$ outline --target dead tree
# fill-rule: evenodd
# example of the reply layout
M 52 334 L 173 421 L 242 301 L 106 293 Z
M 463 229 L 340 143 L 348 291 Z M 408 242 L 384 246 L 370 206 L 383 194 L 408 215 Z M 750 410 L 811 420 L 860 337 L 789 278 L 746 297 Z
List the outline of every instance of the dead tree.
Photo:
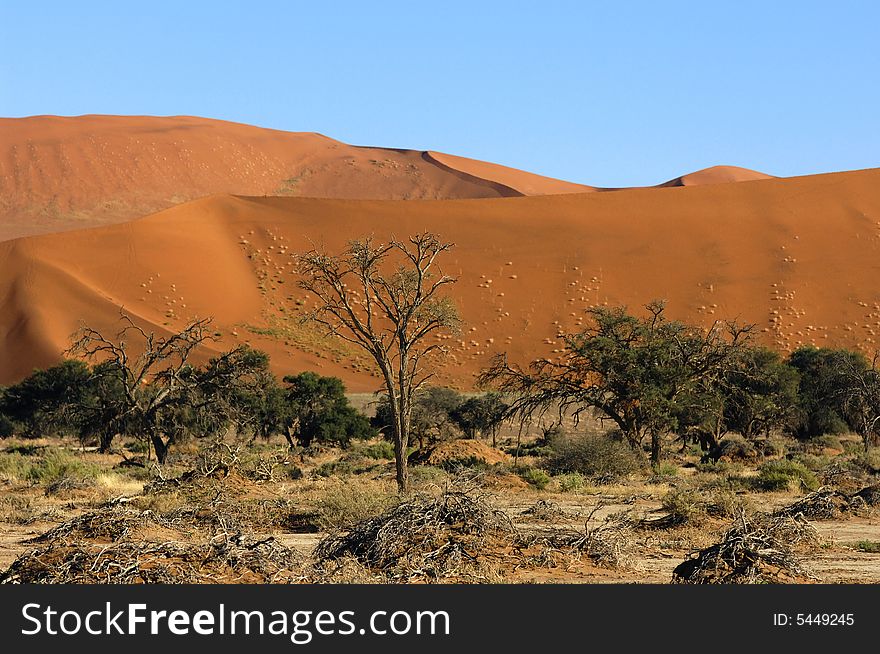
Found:
M 74 342 L 68 353 L 104 364 L 95 368 L 96 374 L 111 375 L 118 392 L 113 419 L 114 423 L 130 425 L 144 433 L 155 452 L 159 463 L 164 463 L 173 435 L 162 434 L 176 409 L 188 404 L 194 396 L 200 377 L 189 361 L 194 350 L 203 343 L 214 338 L 207 330 L 210 319 L 196 320 L 177 333 L 164 336 L 149 333 L 133 322 L 129 316 L 122 314 L 123 327 L 112 338 L 91 327 L 83 327 L 74 336 Z
M 315 249 L 299 256 L 300 287 L 316 296 L 319 306 L 308 317 L 321 324 L 337 337 L 366 351 L 374 361 L 382 377 L 392 412 L 398 490 L 403 494 L 408 488 L 407 455 L 414 394 L 433 374 L 428 368 L 431 355 L 445 350 L 440 342 L 428 342 L 428 337 L 439 331 L 456 328 L 460 319 L 450 298 L 440 295 L 442 287 L 457 281 L 439 269 L 436 258 L 454 246 L 425 231 L 402 242 L 392 238 L 388 243 L 377 243 L 371 238 L 351 241 L 345 250 L 335 256 Z
M 868 366 L 861 357 L 846 356 L 838 357 L 839 373 L 843 379 L 836 396 L 848 425 L 862 438 L 864 450 L 869 451 L 872 440 L 876 438 L 880 424 L 880 370 L 877 365 L 880 360 L 880 353 L 875 354 Z

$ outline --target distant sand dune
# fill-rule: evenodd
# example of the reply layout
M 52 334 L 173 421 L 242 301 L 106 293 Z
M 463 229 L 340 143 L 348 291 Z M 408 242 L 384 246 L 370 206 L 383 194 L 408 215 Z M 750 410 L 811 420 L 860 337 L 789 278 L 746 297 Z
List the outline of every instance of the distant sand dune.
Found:
M 718 165 L 704 169 L 672 179 L 657 186 L 662 187 L 696 186 L 700 185 L 775 179 L 770 175 L 749 169 L 733 166 L 722 166 Z
M 184 202 L 218 193 L 360 199 L 434 199 L 503 197 L 511 195 L 569 192 L 581 186 L 471 160 L 411 150 L 351 146 L 319 134 L 286 132 L 196 117 L 81 116 L 77 117 L 40 116 L 16 119 L 0 119 L 0 240 L 127 221 Z
M 588 305 L 624 303 L 635 309 L 655 298 L 668 299 L 670 316 L 706 324 L 729 318 L 756 324 L 762 342 L 786 350 L 803 343 L 880 348 L 880 169 L 794 178 L 663 188 L 472 200 L 399 201 L 217 195 L 194 201 L 127 223 L 0 242 L 0 383 L 15 382 L 35 367 L 55 363 L 81 321 L 105 331 L 117 326 L 120 305 L 136 315 L 143 326 L 159 330 L 179 328 L 189 318 L 213 316 L 222 338 L 217 349 L 246 341 L 269 351 L 279 374 L 307 369 L 343 377 L 354 391 L 376 390 L 379 381 L 331 351 L 333 347 L 291 319 L 304 299 L 291 276 L 292 253 L 319 242 L 337 250 L 351 237 L 372 233 L 381 238 L 429 229 L 458 244 L 445 260 L 445 269 L 460 279 L 451 289 L 466 322 L 461 334 L 445 342 L 451 349 L 440 381 L 467 386 L 493 353 L 504 351 L 521 363 L 539 356 L 557 357 L 562 344 L 556 333 L 578 329 Z M 524 193 L 520 180 L 492 173 L 493 182 Z M 469 183 L 459 178 L 448 179 L 450 185 Z

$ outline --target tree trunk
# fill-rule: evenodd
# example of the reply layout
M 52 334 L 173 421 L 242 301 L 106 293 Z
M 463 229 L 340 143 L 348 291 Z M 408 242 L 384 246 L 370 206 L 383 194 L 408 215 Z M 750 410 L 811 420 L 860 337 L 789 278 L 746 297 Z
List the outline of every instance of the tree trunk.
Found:
M 651 433 L 651 459 L 652 466 L 656 467 L 659 466 L 661 456 L 662 444 L 660 435 L 656 433 Z
M 170 441 L 168 442 L 163 441 L 161 437 L 157 434 L 151 434 L 151 441 L 156 454 L 157 460 L 160 465 L 164 464 L 167 457 Z
M 408 492 L 408 460 L 407 453 L 409 442 L 410 422 L 408 402 L 403 392 L 401 391 L 399 412 L 398 417 L 399 427 L 397 436 L 395 442 L 396 476 L 399 494 L 405 494 Z
M 113 431 L 108 431 L 101 434 L 99 440 L 99 452 L 106 453 L 110 450 L 115 434 Z

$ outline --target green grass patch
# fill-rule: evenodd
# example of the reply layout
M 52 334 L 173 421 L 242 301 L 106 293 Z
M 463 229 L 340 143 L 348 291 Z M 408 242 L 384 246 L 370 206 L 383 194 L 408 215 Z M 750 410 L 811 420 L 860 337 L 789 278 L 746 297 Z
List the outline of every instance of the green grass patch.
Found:
M 356 453 L 368 458 L 386 460 L 395 460 L 395 454 L 393 444 L 387 441 L 379 441 L 379 442 L 368 444 L 358 444 L 353 448 Z
M 759 473 L 754 482 L 758 490 L 769 491 L 799 490 L 812 491 L 816 490 L 820 485 L 816 475 L 801 462 L 785 459 L 778 459 L 764 463 L 758 468 Z
M 551 477 L 546 471 L 536 468 L 530 468 L 521 472 L 520 475 L 522 479 L 539 490 L 544 490 L 551 481 Z

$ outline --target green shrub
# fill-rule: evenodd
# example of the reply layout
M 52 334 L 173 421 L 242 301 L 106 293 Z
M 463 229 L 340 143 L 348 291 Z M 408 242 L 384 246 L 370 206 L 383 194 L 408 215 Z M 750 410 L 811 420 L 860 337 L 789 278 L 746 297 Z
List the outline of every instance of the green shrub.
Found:
M 840 439 L 837 435 L 829 434 L 825 434 L 816 437 L 808 442 L 818 448 L 831 448 L 840 450 L 844 449 Z
M 366 445 L 361 445 L 356 448 L 356 452 L 365 457 L 376 459 L 394 460 L 395 456 L 394 447 L 392 443 L 387 441 L 379 441 L 379 442 Z
M 738 495 L 730 489 L 724 488 L 716 488 L 709 491 L 706 510 L 712 516 L 724 518 L 733 518 L 739 515 L 743 511 L 751 512 L 754 508 L 746 497 Z
M 857 455 L 864 452 L 864 446 L 861 440 L 848 440 L 842 442 L 843 449 L 846 454 Z
M 794 483 L 802 490 L 813 491 L 819 488 L 819 482 L 815 474 L 799 462 L 785 459 L 779 459 L 765 462 L 759 469 L 759 474 L 755 482 L 760 490 L 769 491 L 775 491 L 791 489 Z
M 322 495 L 313 524 L 322 530 L 347 529 L 362 521 L 379 515 L 392 506 L 396 500 L 396 495 L 377 489 L 374 484 L 354 483 L 335 484 Z
M 626 445 L 605 435 L 590 434 L 578 437 L 564 437 L 551 441 L 552 452 L 545 460 L 545 467 L 553 473 L 579 473 L 590 478 L 608 481 L 627 476 L 641 468 L 643 463 L 639 455 Z
M 321 464 L 314 469 L 314 474 L 318 476 L 327 478 L 329 477 L 350 474 L 354 473 L 355 467 L 350 461 L 333 461 Z
M 661 462 L 656 468 L 655 475 L 662 478 L 674 477 L 678 476 L 679 470 L 678 466 L 669 462 Z
M 5 479 L 12 482 L 25 480 L 31 465 L 31 459 L 18 452 L 5 452 L 0 455 L 0 476 Z
M 556 476 L 555 478 L 559 486 L 560 492 L 566 493 L 581 490 L 588 486 L 588 480 L 582 474 L 575 472 L 571 473 L 566 473 Z
M 536 468 L 531 468 L 519 473 L 522 479 L 539 490 L 544 490 L 551 481 L 550 475 L 544 470 Z
M 445 481 L 449 476 L 446 470 L 439 467 L 427 465 L 418 465 L 409 467 L 409 474 L 410 480 L 416 483 L 439 483 Z
M 41 451 L 40 455 L 30 456 L 23 456 L 18 453 L 0 455 L 0 474 L 12 481 L 28 482 L 48 486 L 66 480 L 76 484 L 93 483 L 101 472 L 101 467 L 83 460 L 80 456 L 66 450 L 49 448 Z
M 15 426 L 13 422 L 6 416 L 4 414 L 0 414 L 0 438 L 8 438 L 14 435 L 15 431 Z
M 700 494 L 691 488 L 675 488 L 666 493 L 662 500 L 662 507 L 668 514 L 667 520 L 675 524 L 695 523 L 700 521 L 706 517 L 706 505 Z
M 125 444 L 125 448 L 130 452 L 135 453 L 146 454 L 151 446 L 148 441 L 141 439 L 137 439 L 135 440 L 130 440 Z
M 98 476 L 102 472 L 99 466 L 84 461 L 79 457 L 65 450 L 48 450 L 40 462 L 31 467 L 28 473 L 28 479 L 33 482 L 45 486 L 54 492 L 60 490 L 89 486 L 95 483 Z
M 831 463 L 831 457 L 826 456 L 822 456 L 806 453 L 801 453 L 794 456 L 792 460 L 801 464 L 808 469 L 814 472 L 818 472 Z
M 864 540 L 857 543 L 856 548 L 860 551 L 870 553 L 880 553 L 880 542 Z

